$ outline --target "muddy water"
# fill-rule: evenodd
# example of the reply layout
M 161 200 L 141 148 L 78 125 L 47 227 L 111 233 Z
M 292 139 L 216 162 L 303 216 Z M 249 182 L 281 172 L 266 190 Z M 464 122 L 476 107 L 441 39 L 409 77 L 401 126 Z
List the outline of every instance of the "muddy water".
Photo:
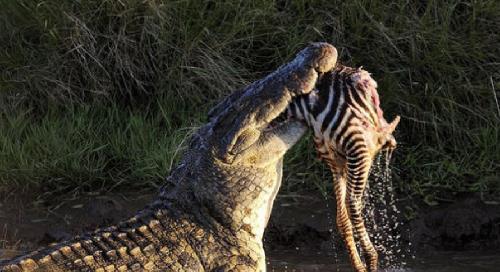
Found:
M 51 243 L 66 239 L 78 233 L 111 224 L 129 216 L 149 202 L 154 194 L 136 193 L 78 196 L 50 201 L 37 201 L 31 195 L 14 194 L 0 197 L 0 259 L 8 259 L 19 254 Z M 335 214 L 333 201 L 324 199 L 318 192 L 299 196 L 283 195 L 279 196 L 275 204 L 271 220 L 265 235 L 264 243 L 267 255 L 269 271 L 352 271 L 345 255 L 342 243 L 336 233 L 332 218 Z M 448 227 L 437 224 L 442 217 L 448 221 L 459 220 L 452 225 L 480 223 L 488 227 L 489 233 L 497 233 L 495 237 L 499 236 L 500 219 L 498 206 L 483 206 L 476 202 L 466 201 L 451 208 L 433 208 L 426 220 L 422 220 L 412 232 L 421 234 L 415 238 L 424 241 L 418 237 L 428 237 L 422 246 L 427 249 L 416 251 L 415 259 L 405 260 L 396 255 L 397 262 L 407 262 L 403 269 L 381 271 L 450 271 L 463 272 L 500 271 L 500 249 L 498 243 L 484 235 L 485 229 L 479 227 L 481 234 L 477 238 L 468 232 L 470 228 L 460 228 L 461 232 L 448 232 L 444 235 L 430 230 L 439 229 L 447 230 Z M 439 251 L 436 245 L 450 244 L 449 235 L 458 235 L 463 232 L 467 235 L 456 238 L 461 241 L 460 247 L 461 251 Z M 485 249 L 478 241 L 486 241 L 489 249 L 496 247 L 497 251 L 469 251 L 473 249 Z M 458 249 L 456 242 L 452 247 Z

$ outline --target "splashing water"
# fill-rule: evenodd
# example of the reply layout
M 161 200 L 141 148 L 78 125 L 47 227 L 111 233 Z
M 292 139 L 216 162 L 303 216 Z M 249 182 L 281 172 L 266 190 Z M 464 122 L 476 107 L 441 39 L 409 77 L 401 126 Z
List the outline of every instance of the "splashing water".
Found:
M 364 201 L 365 205 L 364 210 L 365 223 L 371 240 L 379 253 L 380 259 L 380 266 L 394 270 L 398 270 L 403 269 L 406 265 L 404 259 L 412 256 L 410 247 L 410 243 L 404 244 L 402 241 L 402 229 L 403 223 L 400 218 L 400 212 L 396 205 L 395 195 L 392 178 L 390 163 L 392 152 L 387 151 L 385 155 L 379 154 L 374 161 L 371 171 L 371 175 L 370 180 L 365 191 Z
M 326 211 L 328 223 L 331 227 L 329 230 L 331 242 L 331 247 L 333 255 L 335 267 L 336 267 L 336 272 L 340 272 L 339 267 L 336 265 L 340 263 L 339 262 L 338 251 L 336 245 L 336 240 L 337 242 L 336 235 L 336 230 L 335 225 L 331 211 L 328 203 L 329 203 L 327 194 L 323 194 L 325 200 L 326 206 Z

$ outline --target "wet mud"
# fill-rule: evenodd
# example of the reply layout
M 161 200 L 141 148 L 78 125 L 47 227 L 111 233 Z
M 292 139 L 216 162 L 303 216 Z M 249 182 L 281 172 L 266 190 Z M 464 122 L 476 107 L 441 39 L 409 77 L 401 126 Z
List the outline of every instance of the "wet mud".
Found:
M 417 245 L 419 250 L 423 251 L 434 250 L 487 250 L 500 249 L 500 203 L 493 201 L 483 201 L 480 194 L 469 194 L 460 198 L 453 203 L 443 204 L 431 207 L 427 206 L 422 206 L 416 219 L 411 221 L 409 227 L 411 231 L 411 240 Z

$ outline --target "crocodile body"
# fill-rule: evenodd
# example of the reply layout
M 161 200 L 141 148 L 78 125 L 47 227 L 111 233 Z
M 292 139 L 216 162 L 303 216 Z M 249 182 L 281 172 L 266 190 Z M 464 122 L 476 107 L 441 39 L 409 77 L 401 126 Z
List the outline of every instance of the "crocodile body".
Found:
M 158 197 L 148 206 L 131 218 L 116 225 L 91 232 L 12 260 L 0 266 L 0 271 L 265 271 L 265 256 L 262 243 L 262 236 L 268 220 L 274 199 L 281 183 L 283 154 L 306 132 L 306 126 L 298 121 L 282 121 L 274 125 L 270 123 L 285 111 L 293 97 L 307 93 L 312 90 L 320 74 L 334 68 L 338 54 L 334 47 L 325 43 L 315 43 L 300 52 L 295 59 L 279 68 L 268 76 L 227 97 L 209 113 L 209 122 L 203 126 L 192 136 L 187 150 L 180 164 L 172 171 Z

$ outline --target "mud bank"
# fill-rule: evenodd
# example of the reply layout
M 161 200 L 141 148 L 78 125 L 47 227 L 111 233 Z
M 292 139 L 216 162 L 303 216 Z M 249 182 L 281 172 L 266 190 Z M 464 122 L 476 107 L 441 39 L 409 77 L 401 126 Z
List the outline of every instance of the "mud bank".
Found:
M 418 213 L 418 217 L 410 222 L 411 238 L 419 250 L 481 250 L 500 249 L 500 203 L 483 201 L 479 194 L 470 194 L 460 198 L 455 203 L 443 204 L 432 207 L 422 205 Z

